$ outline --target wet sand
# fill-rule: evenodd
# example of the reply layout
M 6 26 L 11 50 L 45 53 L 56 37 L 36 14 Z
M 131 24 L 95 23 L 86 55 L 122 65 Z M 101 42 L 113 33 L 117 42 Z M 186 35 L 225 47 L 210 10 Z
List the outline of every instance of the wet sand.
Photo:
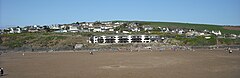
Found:
M 240 51 L 235 51 L 230 54 L 227 52 L 222 50 L 216 51 L 204 50 L 198 51 L 177 51 L 147 52 L 148 51 L 142 52 L 94 52 L 94 55 L 91 55 L 87 52 L 64 52 L 56 53 L 58 52 L 50 53 L 24 53 L 24 55 L 21 53 L 7 53 L 0 55 L 0 67 L 4 67 L 6 74 L 0 78 L 240 78 Z

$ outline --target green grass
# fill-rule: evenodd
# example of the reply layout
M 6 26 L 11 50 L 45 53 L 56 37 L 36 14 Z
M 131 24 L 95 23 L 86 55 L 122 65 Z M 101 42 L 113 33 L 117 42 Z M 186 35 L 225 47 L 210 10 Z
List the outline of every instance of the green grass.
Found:
M 174 38 L 181 41 L 180 45 L 185 45 L 194 46 L 198 46 L 211 45 L 215 45 L 216 43 L 216 37 L 212 36 L 210 39 L 206 39 L 202 36 L 197 36 L 199 37 L 191 38 L 184 38 L 180 37 Z
M 227 34 L 240 34 L 240 31 L 236 30 L 227 30 L 223 28 L 225 26 L 217 25 L 203 24 L 199 24 L 185 23 L 169 22 L 159 22 L 143 21 L 113 21 L 116 22 L 128 22 L 128 23 L 132 22 L 136 22 L 141 24 L 142 25 L 150 25 L 156 27 L 164 27 L 175 28 L 190 29 L 194 29 L 200 31 L 202 31 L 206 29 L 211 31 L 212 30 L 216 31 L 220 30 L 222 33 Z
M 24 45 L 33 45 L 50 44 L 52 42 L 56 42 L 56 40 L 62 40 L 68 38 L 65 36 L 52 34 L 50 33 L 51 34 L 41 33 L 22 33 L 20 34 L 4 34 L 0 35 L 1 37 L 1 43 L 0 45 L 7 46 L 11 48 L 18 47 L 22 47 Z

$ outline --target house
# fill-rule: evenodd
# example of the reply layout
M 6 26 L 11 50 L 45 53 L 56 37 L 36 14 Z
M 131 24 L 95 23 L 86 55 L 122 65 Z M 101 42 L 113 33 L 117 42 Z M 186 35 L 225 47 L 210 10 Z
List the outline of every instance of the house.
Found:
M 178 31 L 179 36 L 180 35 L 185 33 L 186 32 L 182 29 Z
M 235 34 L 230 34 L 230 37 L 228 38 L 232 39 L 236 39 L 237 37 L 237 35 Z
M 176 33 L 178 31 L 174 30 L 171 30 L 172 33 Z
M 81 22 L 79 26 L 83 26 L 92 27 L 94 26 L 94 22 Z
M 14 32 L 13 28 L 9 28 L 10 32 L 9 30 L 9 33 L 14 33 Z
M 53 32 L 60 33 L 65 33 L 69 31 L 66 30 L 57 30 Z
M 164 28 L 166 27 L 160 29 L 162 33 L 163 32 L 169 32 L 170 31 L 169 28 Z
M 149 26 L 150 25 L 147 25 L 143 26 L 144 31 L 149 31 L 153 30 L 153 27 Z
M 113 24 L 117 25 L 121 25 L 125 23 L 123 22 L 116 22 Z
M 82 28 L 78 31 L 81 32 L 90 32 L 90 29 L 88 28 Z
M 200 32 L 199 35 L 200 36 L 205 36 L 205 33 Z
M 112 22 L 101 22 L 101 23 L 106 25 L 107 26 L 112 25 Z
M 91 26 L 89 27 L 93 26 L 94 23 L 88 23 L 88 26 Z
M 21 31 L 22 33 L 21 28 L 17 27 L 19 28 L 15 28 L 17 29 L 13 32 L 16 33 L 21 33 Z
M 90 42 L 88 43 L 112 43 L 116 44 L 121 43 L 143 43 L 158 42 L 159 40 L 163 40 L 161 39 L 165 37 L 161 37 L 156 35 L 106 35 L 106 36 L 104 35 L 102 36 L 94 36 L 90 37 L 88 41 Z
M 59 25 L 53 25 L 49 27 L 51 30 L 60 30 L 61 28 L 60 29 Z
M 198 32 L 194 31 L 190 31 L 185 34 L 187 37 L 199 36 L 201 34 Z
M 102 27 L 94 27 L 93 30 L 93 32 L 103 32 L 101 28 Z
M 28 32 L 32 33 L 37 32 L 39 32 L 39 30 L 35 29 L 28 29 Z
M 75 26 L 68 26 L 68 30 L 66 31 L 71 32 L 79 32 L 79 29 Z
M 100 28 L 105 29 L 112 29 L 114 27 L 110 26 L 103 26 Z
M 129 26 L 132 27 L 136 27 L 141 25 L 138 23 L 132 22 L 134 23 L 130 23 Z
M 20 27 L 13 27 L 9 28 L 5 30 L 7 34 L 8 33 L 12 34 L 15 33 L 21 33 L 22 31 Z
M 33 25 L 35 26 L 28 26 L 27 28 L 27 32 L 31 32 L 31 33 L 35 32 L 39 32 L 40 28 L 39 29 L 37 25 Z
M 139 32 L 140 30 L 140 28 L 136 27 L 129 27 L 127 28 L 133 32 Z
M 114 29 L 109 29 L 110 32 L 114 32 Z
M 127 34 L 131 33 L 127 31 L 122 31 L 122 33 Z
M 8 27 L 7 29 L 3 29 L 2 31 L 5 35 L 6 34 L 10 32 L 10 29 Z
M 222 35 L 220 29 L 218 32 L 212 31 L 211 33 L 215 35 Z
M 64 29 L 65 30 L 69 28 L 65 25 L 59 25 L 58 27 L 52 28 L 57 30 L 60 29 Z
M 115 29 L 111 26 L 97 25 L 92 29 L 94 33 L 95 32 L 104 32 L 109 31 L 113 32 L 114 30 Z

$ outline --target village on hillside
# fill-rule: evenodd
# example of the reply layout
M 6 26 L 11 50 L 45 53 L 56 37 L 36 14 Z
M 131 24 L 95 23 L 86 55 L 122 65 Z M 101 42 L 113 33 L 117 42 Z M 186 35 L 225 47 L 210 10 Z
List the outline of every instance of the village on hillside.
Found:
M 129 34 L 138 33 L 138 35 L 152 34 L 155 33 L 167 33 L 172 34 L 185 35 L 186 37 L 205 36 L 206 39 L 213 35 L 213 36 L 217 36 L 219 38 L 229 38 L 233 39 L 240 38 L 240 34 L 224 34 L 219 30 L 208 30 L 206 29 L 202 31 L 198 31 L 194 29 L 189 29 L 183 28 L 185 29 L 177 28 L 171 28 L 158 26 L 144 25 L 139 24 L 141 23 L 133 22 L 113 22 L 111 21 L 107 22 L 103 22 L 98 21 L 94 22 L 78 22 L 70 24 L 63 24 L 45 25 L 33 25 L 22 27 L 16 26 L 18 27 L 11 27 L 4 29 L 0 29 L 0 34 L 5 34 L 24 33 L 33 33 L 46 32 L 65 33 L 72 32 L 70 33 L 85 32 L 94 32 L 92 33 L 99 32 L 105 33 L 118 34 Z

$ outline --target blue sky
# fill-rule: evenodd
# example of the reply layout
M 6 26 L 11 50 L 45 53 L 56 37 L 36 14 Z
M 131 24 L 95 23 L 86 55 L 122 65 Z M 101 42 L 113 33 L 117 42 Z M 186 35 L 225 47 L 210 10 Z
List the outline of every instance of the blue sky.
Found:
M 36 24 L 40 25 L 47 24 L 66 23 L 70 23 L 78 21 L 82 22 L 83 21 L 94 21 L 117 20 L 139 20 L 156 21 L 179 22 L 196 23 L 213 24 L 236 25 L 240 25 L 240 0 L 0 0 L 0 24 L 1 28 L 8 26 L 12 26 L 21 25 L 19 26 L 28 25 L 32 25 Z

